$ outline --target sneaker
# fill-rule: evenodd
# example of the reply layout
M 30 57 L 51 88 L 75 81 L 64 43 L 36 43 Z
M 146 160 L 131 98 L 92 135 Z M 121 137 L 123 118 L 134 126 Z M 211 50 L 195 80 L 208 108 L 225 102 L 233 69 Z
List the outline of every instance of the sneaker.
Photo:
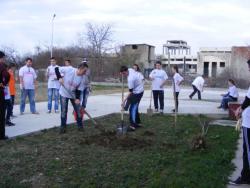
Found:
M 50 114 L 51 112 L 51 110 L 48 110 L 47 113 Z
M 11 114 L 11 118 L 16 118 L 18 116 L 12 115 Z
M 38 115 L 40 113 L 36 111 L 37 112 L 32 112 L 32 114 Z
M 128 131 L 135 131 L 137 129 L 133 126 L 131 124 L 128 128 Z
M 158 111 L 161 113 L 159 114 L 163 114 L 163 110 Z
M 158 113 L 158 109 L 155 109 L 154 112 L 157 113 Z
M 223 107 L 221 106 L 216 107 L 219 109 L 220 109 Z
M 55 110 L 55 113 L 59 113 L 59 110 Z
M 239 176 L 236 180 L 232 181 L 230 179 L 229 184 L 232 185 L 239 185 L 246 184 L 250 185 L 250 180 L 244 180 L 240 177 Z
M 7 121 L 6 124 L 8 126 L 15 126 L 15 124 L 10 121 Z

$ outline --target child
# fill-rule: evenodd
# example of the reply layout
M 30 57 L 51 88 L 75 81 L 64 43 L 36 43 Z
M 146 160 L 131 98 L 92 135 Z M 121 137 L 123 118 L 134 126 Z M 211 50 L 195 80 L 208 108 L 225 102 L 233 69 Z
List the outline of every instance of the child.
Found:
M 229 93 L 221 95 L 223 96 L 221 104 L 218 108 L 220 109 L 221 108 L 225 110 L 229 109 L 228 108 L 228 103 L 230 102 L 237 101 L 239 96 L 237 88 L 235 84 L 234 80 L 230 79 L 229 78 L 228 83 L 229 87 L 228 92 Z
M 175 65 L 176 66 L 172 67 L 172 70 L 174 74 L 173 79 L 173 84 L 175 84 L 173 88 L 174 90 L 176 107 L 176 112 L 178 112 L 179 101 L 178 98 L 180 90 L 180 85 L 183 81 L 184 80 L 182 76 L 179 74 L 178 67 Z M 171 110 L 174 112 L 175 112 L 175 109 Z
M 17 117 L 15 116 L 14 116 L 13 111 L 14 106 L 15 102 L 16 89 L 15 88 L 15 64 L 10 64 L 8 68 L 8 71 L 10 75 L 9 87 L 11 99 L 11 106 L 12 104 L 11 111 L 10 110 L 11 117 Z

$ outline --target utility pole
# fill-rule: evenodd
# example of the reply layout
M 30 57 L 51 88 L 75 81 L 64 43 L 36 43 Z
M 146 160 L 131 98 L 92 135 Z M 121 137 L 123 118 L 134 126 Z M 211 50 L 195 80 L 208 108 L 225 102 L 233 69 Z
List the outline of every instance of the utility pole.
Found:
M 51 30 L 51 57 L 53 57 L 53 44 L 54 30 L 54 20 L 56 16 L 56 14 L 53 14 L 51 26 L 52 27 Z

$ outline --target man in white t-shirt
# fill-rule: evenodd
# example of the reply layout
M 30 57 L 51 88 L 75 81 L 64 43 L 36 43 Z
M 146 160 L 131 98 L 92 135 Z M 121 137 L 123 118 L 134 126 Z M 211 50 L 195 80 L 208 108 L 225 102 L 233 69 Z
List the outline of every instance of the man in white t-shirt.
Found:
M 83 130 L 82 116 L 81 113 L 81 106 L 80 102 L 81 90 L 79 89 L 82 79 L 82 77 L 86 72 L 88 68 L 85 64 L 80 64 L 77 69 L 71 66 L 57 67 L 55 69 L 56 76 L 59 81 L 61 85 L 60 89 L 59 90 L 61 106 L 61 128 L 60 133 L 65 133 L 66 131 L 68 106 L 68 102 L 70 101 L 73 107 L 77 117 L 76 117 L 78 128 L 79 131 Z
M 152 89 L 154 101 L 155 112 L 158 112 L 158 100 L 160 104 L 160 113 L 163 113 L 164 105 L 164 86 L 168 78 L 168 76 L 166 72 L 162 69 L 162 65 L 160 61 L 157 61 L 155 64 L 155 69 L 150 73 L 149 77 L 152 81 Z
M 136 72 L 134 69 L 130 68 L 125 67 L 127 66 L 122 66 L 120 69 L 120 73 L 124 75 L 122 76 L 127 76 L 128 85 L 129 93 L 122 103 L 122 106 L 124 109 L 126 101 L 130 100 L 129 101 L 130 107 L 129 106 L 130 125 L 130 130 L 134 130 L 142 126 L 140 124 L 141 122 L 139 114 L 139 104 L 143 95 L 144 91 L 144 79 L 143 75 L 139 72 Z
M 204 85 L 205 81 L 204 79 L 204 75 L 196 77 L 194 81 L 192 82 L 192 86 L 194 91 L 189 95 L 189 98 L 192 99 L 195 94 L 198 93 L 198 100 L 201 100 L 201 92 L 203 92 Z
M 238 117 L 239 118 L 242 113 L 242 120 L 243 140 L 243 168 L 241 172 L 241 176 L 239 176 L 236 180 L 228 182 L 230 183 L 228 184 L 235 185 L 241 185 L 246 184 L 250 185 L 250 86 L 244 101 L 241 106 L 236 112 L 236 117 Z M 250 71 L 250 58 L 247 62 L 249 71 Z
M 37 75 L 35 71 L 32 67 L 32 60 L 31 58 L 27 58 L 25 61 L 26 65 L 20 68 L 19 72 L 19 76 L 21 93 L 20 112 L 21 115 L 23 115 L 25 108 L 26 97 L 28 96 L 30 104 L 30 110 L 32 114 L 38 114 L 37 110 L 36 112 L 35 99 L 35 88 L 37 85 L 37 80 L 36 82 L 37 76 Z
M 51 113 L 52 107 L 52 100 L 54 95 L 54 109 L 55 113 L 58 113 L 59 99 L 59 92 L 60 84 L 58 80 L 57 79 L 55 72 L 55 68 L 58 67 L 56 63 L 56 61 L 55 57 L 52 57 L 50 60 L 51 65 L 47 68 L 46 74 L 48 81 L 48 113 Z

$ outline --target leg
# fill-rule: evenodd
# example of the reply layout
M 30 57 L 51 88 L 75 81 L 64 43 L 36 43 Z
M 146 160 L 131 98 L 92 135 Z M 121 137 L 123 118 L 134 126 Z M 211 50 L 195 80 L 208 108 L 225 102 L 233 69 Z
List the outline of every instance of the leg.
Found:
M 249 167 L 250 161 L 250 128 L 243 127 L 243 168 L 241 172 L 241 176 L 242 180 L 249 180 L 250 178 L 250 165 Z
M 87 104 L 87 100 L 89 95 L 89 88 L 85 88 L 83 92 L 82 99 L 82 106 L 85 110 Z
M 12 116 L 13 116 L 13 112 L 15 101 L 15 95 L 11 95 L 11 106 L 12 104 L 11 109 L 11 113 L 10 111 L 11 115 Z
M 198 90 L 194 85 L 192 85 L 193 89 L 193 91 L 190 95 L 189 97 L 192 99 L 192 98 L 196 93 Z
M 160 91 L 159 92 L 159 98 L 160 106 L 160 110 L 163 110 L 164 108 L 164 90 Z
M 136 122 L 137 124 L 141 124 L 141 121 L 139 111 L 139 106 L 141 99 L 143 95 L 143 93 L 142 93 L 138 95 L 138 106 L 136 114 Z
M 76 112 L 77 116 L 77 124 L 78 128 L 82 128 L 83 126 L 82 120 L 81 109 L 81 104 L 75 104 L 75 103 L 74 99 L 70 99 L 70 100 L 75 112 Z
M 153 90 L 154 106 L 157 111 L 158 109 L 158 101 L 159 91 L 155 90 Z
M 137 104 L 136 95 L 134 94 L 132 94 L 131 98 L 131 102 L 129 110 L 129 117 L 131 126 L 134 126 L 135 128 L 136 124 L 136 120 L 137 108 Z
M 30 109 L 31 113 L 36 113 L 35 100 L 35 90 L 31 89 L 29 90 L 28 91 L 28 96 L 30 104 Z
M 52 104 L 53 88 L 52 90 L 52 88 L 48 88 L 48 111 L 51 112 Z
M 59 90 L 55 88 L 54 91 L 54 99 L 55 101 L 54 106 L 54 110 L 57 111 L 58 111 L 59 107 Z
M 4 96 L 1 92 L 0 90 L 0 106 L 1 104 L 0 113 L 0 139 L 4 139 L 5 135 L 5 113 L 6 109 L 5 108 L 5 103 Z
M 6 117 L 5 121 L 8 122 L 10 122 L 11 110 L 12 106 L 11 99 L 7 99 L 9 100 L 5 100 L 6 110 L 7 114 L 6 112 Z
M 198 96 L 198 100 L 201 100 L 201 90 L 200 92 L 197 88 Z
M 21 94 L 20 109 L 20 113 L 24 113 L 25 109 L 25 106 L 27 94 L 28 91 L 24 89 L 21 90 Z
M 68 107 L 68 100 L 70 99 L 60 96 L 61 108 L 61 128 L 66 128 L 67 117 Z
M 176 100 L 176 109 L 178 113 L 179 102 L 178 98 L 179 94 L 179 92 L 175 92 Z

